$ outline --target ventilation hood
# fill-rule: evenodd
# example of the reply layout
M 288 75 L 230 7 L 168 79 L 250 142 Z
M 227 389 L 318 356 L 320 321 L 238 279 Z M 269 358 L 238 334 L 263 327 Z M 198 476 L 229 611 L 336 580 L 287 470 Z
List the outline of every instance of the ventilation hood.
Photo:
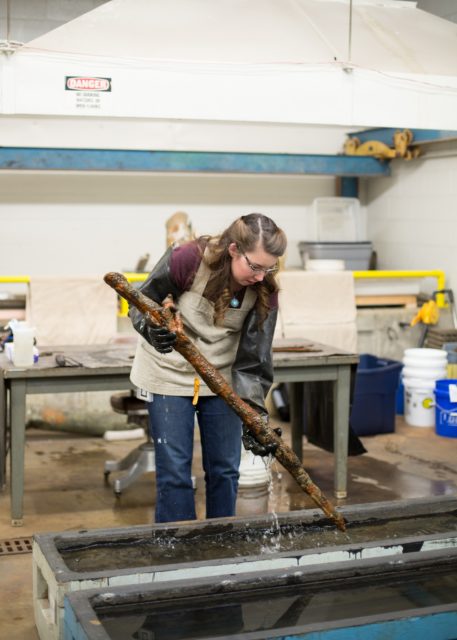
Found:
M 139 119 L 171 125 L 181 122 L 236 123 L 245 126 L 281 125 L 344 131 L 370 127 L 399 127 L 457 130 L 457 25 L 417 9 L 416 3 L 397 0 L 352 0 L 347 0 L 147 0 L 114 0 L 24 45 L 11 54 L 0 55 L 1 88 L 0 114 L 20 116 L 54 116 L 81 119 Z

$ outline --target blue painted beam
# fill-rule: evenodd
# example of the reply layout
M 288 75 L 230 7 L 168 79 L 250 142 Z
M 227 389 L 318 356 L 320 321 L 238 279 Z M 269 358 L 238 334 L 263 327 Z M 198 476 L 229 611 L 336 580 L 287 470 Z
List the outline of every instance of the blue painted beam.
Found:
M 173 172 L 234 173 L 238 174 L 325 175 L 354 177 L 361 176 L 383 176 L 390 175 L 389 163 L 371 157 L 287 154 L 168 151 L 33 148 L 0 147 L 0 170 L 32 170 L 119 171 Z
M 341 197 L 347 197 L 358 198 L 359 192 L 359 181 L 357 177 L 349 177 L 345 176 L 341 178 L 340 193 Z
M 398 128 L 374 128 L 348 134 L 348 138 L 358 138 L 361 143 L 368 141 L 375 140 L 382 142 L 393 147 L 393 136 L 396 131 L 404 130 L 404 126 Z M 451 130 L 438 130 L 416 129 L 409 129 L 413 134 L 413 143 L 428 143 L 442 141 L 457 140 L 457 131 Z

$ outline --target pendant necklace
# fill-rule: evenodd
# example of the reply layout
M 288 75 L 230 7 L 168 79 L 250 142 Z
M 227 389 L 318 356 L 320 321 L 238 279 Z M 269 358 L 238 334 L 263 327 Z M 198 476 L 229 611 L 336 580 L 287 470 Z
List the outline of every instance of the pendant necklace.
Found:
M 233 296 L 230 300 L 229 305 L 231 308 L 236 309 L 241 306 L 240 305 L 240 301 L 237 296 L 243 297 L 242 296 L 243 292 L 243 288 L 240 289 L 238 285 L 238 290 L 233 292 Z M 232 282 L 231 286 L 232 290 L 237 287 L 237 283 L 233 282 Z

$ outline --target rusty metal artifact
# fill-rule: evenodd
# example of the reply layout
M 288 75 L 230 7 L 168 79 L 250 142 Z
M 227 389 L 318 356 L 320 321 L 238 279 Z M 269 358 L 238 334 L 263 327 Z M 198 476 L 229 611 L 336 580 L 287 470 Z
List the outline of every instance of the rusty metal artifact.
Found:
M 235 411 L 252 434 L 264 445 L 274 443 L 278 445 L 274 454 L 276 458 L 290 473 L 297 483 L 336 525 L 340 530 L 345 531 L 345 522 L 343 517 L 312 481 L 299 459 L 290 447 L 263 421 L 261 416 L 247 403 L 236 394 L 222 375 L 205 358 L 185 334 L 179 312 L 174 305 L 171 297 L 167 297 L 161 306 L 130 285 L 123 275 L 114 271 L 105 275 L 104 281 L 132 305 L 145 315 L 147 321 L 164 326 L 169 330 L 176 333 L 176 341 L 174 347 L 194 368 L 210 389 L 217 395 L 223 398 L 228 405 Z

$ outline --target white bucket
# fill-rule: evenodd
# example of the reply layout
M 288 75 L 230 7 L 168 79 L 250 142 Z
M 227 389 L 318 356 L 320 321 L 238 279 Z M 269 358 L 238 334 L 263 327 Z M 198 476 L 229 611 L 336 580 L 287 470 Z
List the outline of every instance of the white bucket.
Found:
M 435 380 L 445 378 L 447 373 L 447 366 L 443 365 L 442 367 L 434 368 L 436 367 L 423 368 L 408 366 L 404 366 L 402 373 L 404 377 L 409 378 L 419 379 L 426 380 Z
M 444 357 L 440 357 L 424 359 L 416 356 L 405 356 L 403 359 L 403 364 L 406 366 L 424 368 L 422 367 L 442 368 L 446 366 L 447 362 L 446 354 L 444 351 Z
M 238 516 L 253 515 L 257 515 L 268 512 L 269 491 L 271 479 L 271 473 L 264 460 L 261 456 L 256 456 L 250 451 L 246 451 L 243 447 L 239 469 L 240 477 L 239 475 L 238 491 L 236 507 L 236 513 Z
M 269 509 L 269 489 L 268 485 L 262 484 L 257 486 L 242 486 L 238 488 L 236 504 L 236 516 L 250 516 L 268 513 Z
M 431 359 L 445 359 L 447 362 L 447 351 L 439 349 L 421 348 L 409 348 L 404 351 L 404 357 L 412 357 L 419 358 L 424 361 L 428 361 Z
M 34 360 L 33 346 L 34 347 L 35 328 L 30 326 L 25 322 L 17 322 L 12 326 L 13 336 L 13 344 L 14 348 L 12 357 L 14 366 L 21 367 L 32 367 Z
M 239 478 L 238 487 L 250 487 L 262 485 L 269 487 L 271 477 L 271 473 L 269 468 L 266 464 L 264 458 L 260 456 L 256 456 L 250 451 L 246 451 L 243 447 L 242 451 L 239 472 Z
M 434 394 L 435 380 L 428 380 L 403 377 L 404 393 L 404 417 L 407 424 L 418 427 L 434 427 L 435 423 Z

